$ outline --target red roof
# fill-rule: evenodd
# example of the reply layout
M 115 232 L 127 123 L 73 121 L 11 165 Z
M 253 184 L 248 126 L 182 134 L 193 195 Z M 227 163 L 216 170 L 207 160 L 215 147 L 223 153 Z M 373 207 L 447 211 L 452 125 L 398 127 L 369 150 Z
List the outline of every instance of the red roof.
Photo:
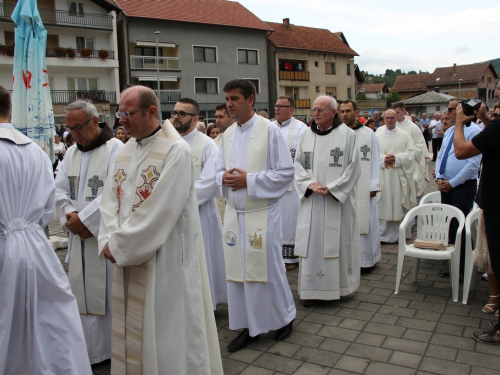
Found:
M 422 91 L 426 91 L 426 84 L 432 74 L 418 74 L 414 75 L 398 75 L 390 91 L 404 92 L 413 91 L 417 92 Z
M 277 47 L 280 48 L 300 50 L 325 52 L 343 54 L 354 56 L 359 55 L 347 45 L 340 40 L 338 36 L 326 29 L 313 28 L 289 24 L 288 29 L 284 24 L 280 23 L 266 22 L 275 30 L 269 37 L 270 42 Z
M 362 85 L 362 89 L 364 89 L 366 93 L 378 93 L 382 91 L 388 93 L 389 91 L 387 88 L 385 83 L 378 83 L 374 84 L 364 84 Z M 385 86 L 385 90 L 384 88 Z
M 476 83 L 481 80 L 481 79 L 490 66 L 496 79 L 498 77 L 494 68 L 490 62 L 482 62 L 484 63 L 479 63 L 436 68 L 427 82 L 428 85 L 437 86 L 445 84 L 458 84 L 458 79 L 463 79 L 462 83 Z
M 222 0 L 115 0 L 118 6 L 122 8 L 125 15 L 131 17 L 148 18 L 187 22 L 229 26 L 272 31 L 271 27 L 257 17 L 243 6 L 237 2 Z

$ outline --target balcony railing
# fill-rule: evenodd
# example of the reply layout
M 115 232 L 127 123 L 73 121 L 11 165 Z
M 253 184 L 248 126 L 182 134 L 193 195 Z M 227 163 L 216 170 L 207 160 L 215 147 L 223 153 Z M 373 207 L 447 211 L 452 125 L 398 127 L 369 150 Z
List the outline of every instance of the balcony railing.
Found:
M 156 56 L 143 56 L 131 55 L 130 57 L 131 69 L 146 70 L 156 70 Z M 159 69 L 164 70 L 180 70 L 180 57 L 158 57 Z
M 113 17 L 109 15 L 105 15 L 86 13 L 72 12 L 53 9 L 38 8 L 42 20 L 45 26 L 50 25 L 69 25 L 83 27 L 112 29 L 112 25 Z M 15 7 L 15 4 L 6 4 L 0 3 L 0 19 L 11 20 L 11 16 Z
M 104 59 L 100 55 L 100 51 L 98 50 L 92 50 L 92 52 L 88 55 L 87 55 L 80 50 L 74 50 L 75 55 L 73 57 L 69 55 L 67 51 L 66 52 L 59 50 L 56 48 L 47 48 L 46 53 L 46 57 L 75 58 L 99 58 Z M 108 50 L 107 51 L 108 53 L 106 58 L 105 59 L 114 59 L 114 51 Z
M 310 109 L 311 107 L 310 99 L 296 99 L 295 102 L 295 107 L 298 109 Z
M 176 103 L 181 97 L 181 90 L 160 90 L 160 103 Z M 154 92 L 157 93 L 157 91 Z
M 107 92 L 103 90 L 80 90 L 76 91 L 64 90 L 51 90 L 51 95 L 53 104 L 65 104 L 70 103 L 79 99 L 88 100 L 94 103 L 109 103 L 116 104 L 116 92 Z
M 281 71 L 280 69 L 279 74 L 279 79 L 282 80 L 286 80 L 305 81 L 309 81 L 309 72 L 307 71 Z

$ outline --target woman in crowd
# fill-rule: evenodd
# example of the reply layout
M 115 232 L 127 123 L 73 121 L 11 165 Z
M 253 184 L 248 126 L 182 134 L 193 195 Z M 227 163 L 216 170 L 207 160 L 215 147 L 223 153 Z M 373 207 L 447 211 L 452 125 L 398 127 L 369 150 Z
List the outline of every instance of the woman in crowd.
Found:
M 207 133 L 206 133 L 210 138 L 215 139 L 220 133 L 220 131 L 216 124 L 210 124 L 207 130 Z
M 129 139 L 130 138 L 126 133 L 123 127 L 122 126 L 118 126 L 115 131 L 115 138 L 116 138 L 121 141 L 125 144 Z

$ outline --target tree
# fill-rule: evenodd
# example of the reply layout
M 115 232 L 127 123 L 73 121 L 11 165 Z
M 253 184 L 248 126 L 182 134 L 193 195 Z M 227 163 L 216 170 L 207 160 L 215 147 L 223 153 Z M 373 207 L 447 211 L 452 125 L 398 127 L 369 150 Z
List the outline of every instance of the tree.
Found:
M 369 99 L 366 95 L 364 91 L 360 91 L 356 96 L 356 100 L 369 100 Z
M 391 91 L 388 95 L 381 95 L 380 98 L 382 100 L 386 100 L 387 109 L 388 108 L 390 108 L 394 102 L 400 101 L 402 99 L 400 94 L 395 91 Z

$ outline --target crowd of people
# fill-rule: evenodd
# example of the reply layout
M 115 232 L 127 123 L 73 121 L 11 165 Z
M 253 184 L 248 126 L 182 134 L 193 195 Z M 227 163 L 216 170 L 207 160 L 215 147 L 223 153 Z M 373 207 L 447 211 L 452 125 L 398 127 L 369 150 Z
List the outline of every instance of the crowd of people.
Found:
M 0 141 L 7 154 L 0 161 L 2 201 L 0 208 L 0 282 L 6 291 L 0 295 L 0 321 L 11 329 L 0 333 L 0 374 L 29 373 L 44 367 L 53 373 L 91 374 L 91 365 L 111 358 L 111 374 L 167 373 L 178 374 L 222 374 L 222 364 L 213 310 L 221 303 L 227 304 L 230 330 L 241 330 L 226 348 L 235 353 L 271 330 L 278 342 L 292 335 L 296 309 L 285 272 L 298 268 L 298 295 L 305 306 L 339 299 L 358 290 L 362 272 L 370 272 L 381 259 L 381 243 L 399 241 L 399 226 L 406 213 L 418 203 L 429 183 L 429 164 L 432 156 L 436 161 L 434 173 L 443 203 L 454 205 L 468 215 L 475 199 L 482 211 L 480 224 L 481 264 L 486 263 L 492 292 L 483 312 L 497 312 L 499 296 L 500 256 L 498 249 L 500 201 L 495 197 L 497 154 L 493 151 L 498 137 L 500 107 L 489 113 L 483 103 L 474 118 L 465 115 L 458 100 L 452 99 L 447 110 L 430 120 L 408 115 L 403 102 L 395 102 L 390 109 L 360 115 L 355 100 L 338 101 L 324 94 L 314 101 L 308 126 L 294 117 L 294 98 L 280 95 L 274 106 L 275 118 L 270 120 L 254 111 L 256 89 L 249 80 L 235 79 L 224 85 L 225 102 L 215 107 L 216 121 L 205 130 L 198 103 L 189 97 L 177 100 L 170 119 L 160 123 L 158 98 L 150 88 L 135 85 L 123 91 L 116 115 L 119 125 L 114 131 L 100 122 L 95 105 L 79 100 L 66 107 L 63 140 L 55 139 L 56 153 L 61 156 L 54 181 L 47 156 L 9 123 L 11 102 L 8 92 L 0 86 Z M 68 256 L 69 274 L 65 274 L 41 228 L 54 219 L 56 207 L 62 228 L 69 234 Z M 500 344 L 500 323 L 496 320 L 489 331 L 472 333 L 476 341 Z M 456 228 L 452 222 L 449 242 L 466 240 L 455 237 Z M 432 132 L 433 155 L 428 151 Z M 480 186 L 476 185 L 482 159 Z M 500 101 L 500 83 L 495 95 Z M 34 353 L 27 361 L 23 353 Z M 75 144 L 67 149 L 68 138 Z

